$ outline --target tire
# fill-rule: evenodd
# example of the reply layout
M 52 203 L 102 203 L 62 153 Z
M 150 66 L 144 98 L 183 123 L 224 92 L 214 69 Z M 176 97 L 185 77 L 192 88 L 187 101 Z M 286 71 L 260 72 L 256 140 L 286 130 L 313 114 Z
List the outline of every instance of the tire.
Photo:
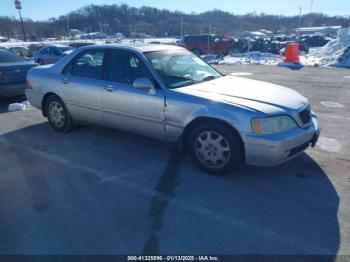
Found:
M 44 65 L 44 61 L 42 59 L 38 59 L 37 62 L 39 65 Z
M 199 168 L 208 173 L 213 175 L 220 176 L 227 175 L 229 171 L 233 171 L 237 169 L 242 165 L 244 158 L 244 153 L 243 146 L 239 137 L 238 134 L 228 127 L 223 124 L 214 122 L 209 122 L 200 125 L 193 130 L 190 135 L 188 141 L 188 151 L 193 161 L 197 164 Z
M 199 57 L 201 54 L 202 53 L 200 49 L 196 48 L 194 48 L 193 50 L 192 48 L 192 53 L 197 56 Z
M 70 131 L 73 127 L 73 122 L 71 117 L 63 101 L 56 95 L 52 95 L 47 99 L 46 104 L 46 110 L 48 119 L 50 124 L 56 131 L 65 133 Z

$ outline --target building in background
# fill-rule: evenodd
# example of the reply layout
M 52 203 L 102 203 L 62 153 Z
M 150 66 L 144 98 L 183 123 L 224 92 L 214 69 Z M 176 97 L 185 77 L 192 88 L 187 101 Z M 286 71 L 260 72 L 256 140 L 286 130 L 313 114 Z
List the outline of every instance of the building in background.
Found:
M 340 29 L 343 27 L 339 26 L 321 26 L 319 27 L 305 27 L 298 29 L 297 27 L 296 31 L 297 33 L 300 29 L 300 35 L 307 35 L 318 34 L 322 35 L 335 37 Z

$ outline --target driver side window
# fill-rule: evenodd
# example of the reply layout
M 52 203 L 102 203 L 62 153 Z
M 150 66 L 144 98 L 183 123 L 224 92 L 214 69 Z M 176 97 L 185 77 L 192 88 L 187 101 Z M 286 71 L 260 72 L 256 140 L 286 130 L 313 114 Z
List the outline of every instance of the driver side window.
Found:
M 135 80 L 139 78 L 147 78 L 154 82 L 152 75 L 150 73 L 144 64 L 137 55 L 131 52 L 120 50 L 110 50 L 108 60 L 108 80 L 116 82 L 125 84 L 132 85 Z
M 68 73 L 70 69 L 70 74 L 74 76 L 89 78 L 98 79 L 102 79 L 102 70 L 104 58 L 104 51 L 102 50 L 92 50 L 87 52 L 86 52 L 77 59 L 71 66 L 66 68 L 68 69 L 63 73 Z
M 60 55 L 60 51 L 56 48 L 52 48 L 51 51 L 52 54 L 56 56 L 59 56 Z

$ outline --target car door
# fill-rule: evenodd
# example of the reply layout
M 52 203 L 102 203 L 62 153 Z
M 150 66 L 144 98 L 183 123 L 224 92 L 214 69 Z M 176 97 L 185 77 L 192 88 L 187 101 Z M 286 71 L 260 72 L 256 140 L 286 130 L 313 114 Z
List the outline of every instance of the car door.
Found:
M 50 64 L 50 47 L 48 47 L 44 48 L 44 49 L 40 51 L 40 57 L 38 58 L 42 58 L 41 59 L 44 63 L 45 64 Z
M 56 63 L 61 57 L 61 53 L 59 49 L 55 47 L 51 47 L 50 50 L 50 62 L 52 63 Z
M 61 89 L 64 96 L 64 100 L 73 119 L 96 123 L 103 123 L 102 119 L 101 104 L 101 90 L 105 87 L 106 83 L 103 79 L 103 71 L 105 54 L 105 50 L 101 49 L 90 49 L 82 52 L 68 64 L 64 70 L 61 81 Z
M 112 49 L 108 51 L 107 66 L 107 74 L 108 86 L 102 90 L 102 105 L 103 117 L 106 124 L 111 126 L 157 138 L 164 138 L 164 94 L 162 89 L 158 87 L 156 93 L 151 93 L 146 90 L 135 88 L 132 83 L 139 78 L 147 78 L 153 82 L 157 88 L 157 84 L 152 75 L 138 54 L 124 50 Z
M 56 62 L 54 58 L 55 57 L 54 53 L 55 47 L 49 47 L 47 53 L 45 53 L 45 59 L 44 57 L 45 63 L 46 64 L 54 64 Z

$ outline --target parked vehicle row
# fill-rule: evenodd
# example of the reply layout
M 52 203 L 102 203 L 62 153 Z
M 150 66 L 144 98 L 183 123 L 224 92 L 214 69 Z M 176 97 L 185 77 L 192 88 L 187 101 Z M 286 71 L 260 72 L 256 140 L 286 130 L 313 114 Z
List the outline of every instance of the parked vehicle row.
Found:
M 57 63 L 51 66 L 35 67 L 28 72 L 26 95 L 32 106 L 39 108 L 55 130 L 65 132 L 71 130 L 75 124 L 80 122 L 100 124 L 174 143 L 184 153 L 188 153 L 200 168 L 211 174 L 225 174 L 245 163 L 261 166 L 273 166 L 293 158 L 305 150 L 310 145 L 315 146 L 320 132 L 316 116 L 312 113 L 309 100 L 293 90 L 276 85 L 248 79 L 223 75 L 190 52 L 180 47 L 161 45 L 140 45 L 134 46 L 112 45 L 101 45 L 81 48 L 64 57 Z
M 181 45 L 196 55 L 199 56 L 206 53 L 215 53 L 228 54 L 232 47 L 233 43 L 234 42 L 232 38 L 223 37 L 216 35 L 210 35 L 206 34 L 208 35 L 195 35 L 185 36 L 182 40 L 182 41 Z
M 310 47 L 322 47 L 328 43 L 328 42 L 332 40 L 330 37 L 326 37 L 321 35 L 306 35 L 301 37 L 300 42 L 301 43 L 308 45 Z
M 51 47 L 53 49 L 51 50 L 53 55 L 62 52 L 62 53 L 70 49 L 72 50 L 76 48 L 83 47 L 81 46 L 93 45 L 93 43 L 91 42 L 74 42 L 69 45 L 46 44 L 39 43 L 35 44 L 31 44 L 27 47 L 19 46 L 8 47 L 0 46 L 0 49 L 6 50 L 11 52 L 17 55 L 18 56 L 26 58 L 31 58 L 35 57 L 37 52 L 41 52 L 43 48 Z M 66 49 L 62 51 L 62 49 Z
M 332 39 L 319 35 L 309 35 L 303 36 L 299 41 L 294 37 L 281 36 L 270 38 L 261 38 L 255 39 L 249 38 L 235 39 L 227 37 L 223 37 L 212 34 L 205 34 L 203 35 L 187 35 L 177 44 L 184 47 L 198 56 L 209 53 L 222 54 L 220 55 L 235 54 L 239 54 L 249 52 L 264 52 L 276 54 L 283 54 L 286 48 L 289 43 L 298 42 L 300 52 L 307 53 L 309 52 L 309 47 L 322 47 Z
M 24 95 L 24 93 L 26 82 L 26 77 L 29 69 L 37 65 L 32 61 L 28 61 L 21 57 L 17 56 L 11 52 L 0 48 L 0 97 L 15 96 L 20 95 Z

